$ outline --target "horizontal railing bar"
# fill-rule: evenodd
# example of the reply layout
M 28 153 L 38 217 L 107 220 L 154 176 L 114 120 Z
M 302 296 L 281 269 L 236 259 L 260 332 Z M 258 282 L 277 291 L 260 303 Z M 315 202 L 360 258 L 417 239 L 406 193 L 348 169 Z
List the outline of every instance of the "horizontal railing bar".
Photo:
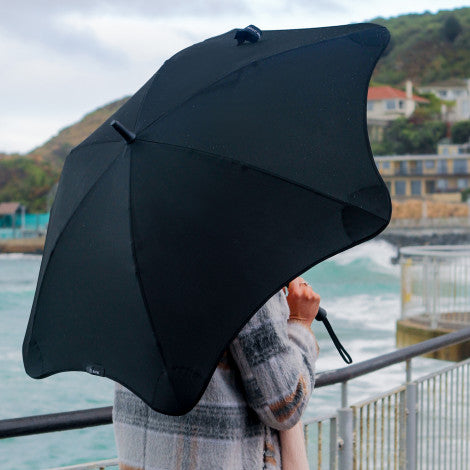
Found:
M 337 413 L 336 412 L 331 414 L 317 417 L 303 418 L 302 419 L 302 424 L 305 425 L 310 425 L 318 422 L 327 421 L 331 419 L 336 419 L 337 415 Z
M 0 438 L 6 438 L 23 436 L 35 434 L 77 429 L 108 424 L 112 424 L 112 405 L 105 407 L 48 414 L 0 420 Z
M 455 370 L 460 368 L 470 363 L 470 358 L 463 361 L 453 364 L 450 365 L 446 367 L 414 380 L 414 382 L 419 383 L 425 382 L 433 378 L 446 373 L 452 370 Z
M 101 469 L 113 466 L 119 466 L 118 458 L 113 458 L 115 459 L 110 459 L 74 465 L 63 467 L 58 467 L 49 470 L 92 470 Z
M 315 387 L 318 388 L 341 383 L 366 374 L 442 348 L 448 346 L 470 340 L 470 327 L 435 338 L 382 355 L 356 364 L 332 371 L 321 372 L 316 376 Z M 0 420 L 0 439 L 43 433 L 76 429 L 107 424 L 112 424 L 112 406 L 66 412 Z
M 406 385 L 402 385 L 387 391 L 381 394 L 375 395 L 367 399 L 355 403 L 350 405 L 353 408 L 362 408 L 372 404 L 376 402 L 389 397 L 390 396 L 397 395 L 402 392 L 406 390 Z
M 323 387 L 348 381 L 352 379 L 413 358 L 424 354 L 438 350 L 444 347 L 470 340 L 470 327 L 450 333 L 410 346 L 349 366 L 331 371 L 322 372 L 317 375 L 315 381 L 315 388 Z

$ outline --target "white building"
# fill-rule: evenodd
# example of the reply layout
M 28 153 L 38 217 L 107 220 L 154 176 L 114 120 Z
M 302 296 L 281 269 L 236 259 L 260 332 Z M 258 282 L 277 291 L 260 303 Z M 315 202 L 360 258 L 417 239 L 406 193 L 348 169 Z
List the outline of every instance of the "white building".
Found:
M 428 103 L 429 101 L 412 93 L 412 82 L 408 80 L 406 83 L 406 92 L 389 86 L 376 86 L 369 87 L 368 93 L 367 110 L 367 119 L 372 119 L 385 120 L 389 121 L 397 119 L 399 117 L 409 117 L 414 111 L 418 103 Z
M 401 90 L 390 86 L 371 86 L 368 91 L 367 106 L 367 120 L 370 139 L 378 142 L 382 141 L 384 129 L 390 122 L 400 117 L 409 117 L 414 111 L 418 104 L 427 104 L 429 101 L 412 93 L 412 82 L 408 80 L 406 83 L 406 91 Z
M 443 106 L 443 119 L 450 122 L 453 122 L 470 119 L 470 79 L 450 79 L 445 81 L 433 83 L 419 88 L 420 93 L 433 93 L 440 99 L 454 102 L 455 104 L 451 106 Z

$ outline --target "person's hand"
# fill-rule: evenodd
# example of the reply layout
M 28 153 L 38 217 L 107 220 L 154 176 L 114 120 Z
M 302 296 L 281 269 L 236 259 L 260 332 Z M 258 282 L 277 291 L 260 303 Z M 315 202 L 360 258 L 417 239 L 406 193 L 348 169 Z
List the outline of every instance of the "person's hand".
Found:
M 286 299 L 288 303 L 290 311 L 289 320 L 293 320 L 301 322 L 310 329 L 311 324 L 317 315 L 320 303 L 320 296 L 314 292 L 311 286 L 302 278 L 298 277 L 289 283 L 288 288 L 288 295 Z

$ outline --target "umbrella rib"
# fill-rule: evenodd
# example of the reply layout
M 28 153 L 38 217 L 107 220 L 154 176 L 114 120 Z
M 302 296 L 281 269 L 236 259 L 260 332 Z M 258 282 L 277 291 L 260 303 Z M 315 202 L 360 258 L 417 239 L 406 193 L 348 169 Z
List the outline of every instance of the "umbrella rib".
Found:
M 103 171 L 81 199 L 69 217 L 55 240 L 52 247 L 50 249 L 47 259 L 43 257 L 45 261 L 44 268 L 41 266 L 36 290 L 37 294 L 37 298 L 33 299 L 33 303 L 32 310 L 34 310 L 34 314 L 31 319 L 31 332 L 33 331 L 36 320 L 36 314 L 35 307 L 39 302 L 42 292 L 41 288 L 47 273 L 47 268 L 50 262 L 60 239 L 68 226 L 81 206 L 83 202 L 93 190 L 102 178 L 111 168 L 119 157 L 123 155 L 123 153 L 119 153 L 109 164 Z M 94 143 L 95 146 L 98 143 Z
M 129 228 L 131 240 L 131 253 L 134 265 L 135 274 L 149 324 L 152 330 L 156 345 L 164 366 L 164 371 L 161 372 L 155 383 L 152 395 L 152 399 L 153 401 L 158 384 L 164 372 L 166 372 L 168 378 L 168 382 L 173 392 L 175 400 L 177 396 L 170 372 L 170 368 L 165 357 L 158 333 L 151 316 L 151 312 L 142 280 L 135 247 L 135 229 L 133 195 L 132 172 L 132 163 L 133 159 L 129 157 L 129 180 L 128 184 L 129 190 Z
M 136 114 L 136 117 L 134 121 L 134 129 L 136 129 L 137 123 L 139 120 L 141 113 L 143 107 L 147 97 L 157 76 L 161 73 L 159 69 L 153 76 L 151 79 L 151 82 L 146 92 L 139 105 L 139 108 Z
M 246 167 L 252 170 L 289 183 L 293 185 L 309 191 L 315 194 L 340 204 L 357 208 L 366 213 L 382 219 L 383 220 L 388 222 L 388 219 L 381 216 L 361 207 L 326 193 L 314 189 L 304 184 L 295 181 L 291 179 L 268 170 L 249 163 L 242 162 L 234 158 L 219 154 L 209 152 L 190 147 L 174 144 L 143 139 L 136 139 L 142 142 L 144 142 L 171 147 L 179 149 L 187 150 L 196 152 L 200 154 L 225 160 L 235 163 L 241 166 Z
M 190 96 L 170 109 L 164 112 L 148 124 L 138 131 L 140 133 L 144 131 L 149 127 L 161 120 L 180 107 L 204 91 L 209 89 L 224 79 L 249 67 L 253 64 L 262 62 L 268 59 L 286 54 L 290 52 L 309 47 L 316 46 L 325 42 L 342 39 L 356 33 L 357 31 L 340 35 L 334 38 L 325 39 L 314 43 L 306 44 L 289 49 L 255 60 L 253 60 L 246 64 L 225 74 L 211 83 L 197 90 Z M 367 29 L 373 29 L 377 28 L 377 24 L 372 27 Z M 160 73 L 160 69 L 154 76 L 155 77 Z M 361 31 L 367 31 L 365 29 Z
M 70 154 L 76 150 L 85 148 L 89 146 L 104 143 L 115 143 L 122 142 L 122 140 L 103 140 L 103 141 L 84 143 L 85 141 L 79 144 L 70 150 Z M 151 82 L 145 94 L 142 98 L 140 105 L 139 103 L 139 108 L 134 121 L 134 129 L 136 125 L 140 116 L 141 111 L 144 103 L 153 83 L 153 82 L 158 74 L 158 72 L 151 78 Z M 114 113 L 111 117 L 106 120 L 105 123 L 110 123 L 113 117 L 117 113 Z

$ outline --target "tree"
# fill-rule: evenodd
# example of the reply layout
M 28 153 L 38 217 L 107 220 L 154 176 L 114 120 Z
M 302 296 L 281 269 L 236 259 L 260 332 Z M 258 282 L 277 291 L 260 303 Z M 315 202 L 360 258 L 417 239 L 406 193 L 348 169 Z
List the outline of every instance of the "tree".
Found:
M 444 30 L 444 36 L 452 43 L 462 31 L 462 28 L 459 21 L 453 15 L 449 15 L 445 22 L 443 30 Z
M 455 102 L 442 100 L 433 93 L 424 93 L 419 95 L 420 96 L 428 100 L 427 104 L 421 106 L 417 106 L 413 114 L 409 117 L 409 121 L 415 124 L 423 124 L 424 122 L 436 120 L 436 121 L 441 119 L 441 108 L 443 104 L 447 105 L 449 107 L 454 106 Z
M 381 149 L 376 150 L 388 150 L 387 153 L 399 155 L 408 154 L 430 154 L 436 152 L 437 143 L 446 135 L 446 123 L 439 121 L 429 121 L 418 124 L 404 118 L 399 118 L 392 122 L 387 128 L 384 135 L 384 141 Z
M 465 121 L 461 121 L 457 122 L 453 125 L 451 129 L 452 141 L 457 144 L 462 143 L 467 143 L 470 139 L 470 119 Z

